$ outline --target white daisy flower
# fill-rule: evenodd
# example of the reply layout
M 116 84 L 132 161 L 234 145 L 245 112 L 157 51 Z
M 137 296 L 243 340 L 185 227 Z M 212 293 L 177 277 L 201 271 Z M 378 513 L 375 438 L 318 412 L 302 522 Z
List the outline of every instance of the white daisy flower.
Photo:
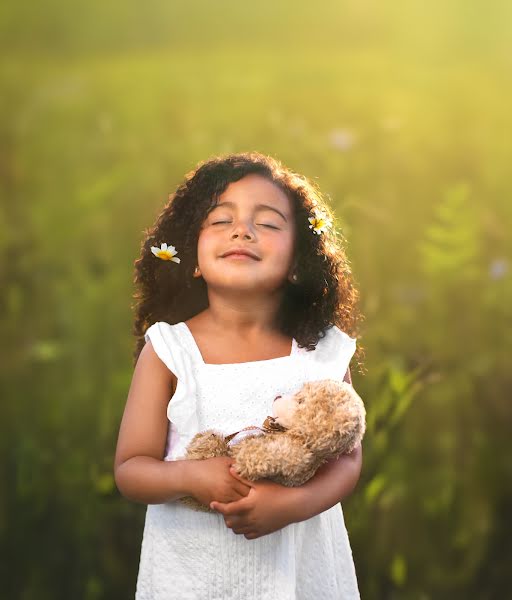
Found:
M 323 232 L 331 226 L 333 222 L 324 214 L 319 212 L 313 217 L 309 217 L 308 219 L 310 223 L 309 228 L 313 230 L 313 233 L 318 234 L 318 235 Z
M 163 260 L 172 261 L 180 264 L 180 259 L 175 256 L 177 253 L 174 246 L 168 246 L 167 243 L 162 243 L 160 248 L 153 246 L 151 248 L 152 253 L 157 257 Z

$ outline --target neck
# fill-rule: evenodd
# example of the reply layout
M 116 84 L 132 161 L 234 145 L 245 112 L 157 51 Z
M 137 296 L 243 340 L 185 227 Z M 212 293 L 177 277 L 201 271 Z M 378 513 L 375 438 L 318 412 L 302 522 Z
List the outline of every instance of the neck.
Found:
M 275 321 L 283 294 L 268 296 L 251 296 L 253 297 L 231 295 L 227 297 L 209 293 L 209 307 L 197 316 L 208 320 L 212 326 L 224 332 L 247 334 L 275 330 Z

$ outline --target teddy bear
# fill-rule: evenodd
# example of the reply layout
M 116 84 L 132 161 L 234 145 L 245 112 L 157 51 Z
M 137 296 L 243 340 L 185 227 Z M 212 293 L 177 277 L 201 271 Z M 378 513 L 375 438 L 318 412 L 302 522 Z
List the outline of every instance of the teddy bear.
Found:
M 361 442 L 366 428 L 365 418 L 366 414 L 363 402 L 350 384 L 330 379 L 325 379 L 306 383 L 294 394 L 276 397 L 273 402 L 271 415 L 267 417 L 261 426 L 251 425 L 238 432 L 226 435 L 211 429 L 196 434 L 186 448 L 184 459 L 205 459 L 220 456 L 231 456 L 234 460 L 234 466 L 241 476 L 252 481 L 267 478 L 288 487 L 300 486 L 311 478 L 322 464 L 342 454 L 348 454 Z M 211 512 L 210 508 L 203 505 L 192 496 L 179 498 L 181 502 L 194 509 Z

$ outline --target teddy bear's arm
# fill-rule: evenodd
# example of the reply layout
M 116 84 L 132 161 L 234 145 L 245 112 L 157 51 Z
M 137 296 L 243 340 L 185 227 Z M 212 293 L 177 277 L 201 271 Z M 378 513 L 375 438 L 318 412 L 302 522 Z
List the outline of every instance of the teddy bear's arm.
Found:
M 300 441 L 286 434 L 273 434 L 245 439 L 231 449 L 237 471 L 244 477 L 251 480 L 255 480 L 264 478 L 273 479 L 287 485 L 300 485 L 309 473 L 316 460 L 312 453 L 305 449 Z

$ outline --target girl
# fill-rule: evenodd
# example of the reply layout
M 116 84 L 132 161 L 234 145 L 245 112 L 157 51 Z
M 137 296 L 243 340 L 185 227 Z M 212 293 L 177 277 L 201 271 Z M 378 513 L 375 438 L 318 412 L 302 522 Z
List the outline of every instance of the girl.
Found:
M 340 501 L 353 491 L 361 470 L 362 448 L 323 465 L 305 485 L 291 489 L 268 480 L 250 481 L 238 476 L 227 456 L 201 460 L 182 460 L 186 445 L 197 432 L 211 427 L 226 434 L 262 423 L 271 412 L 274 397 L 295 392 L 307 381 L 327 378 L 350 381 L 349 366 L 357 341 L 343 330 L 353 331 L 358 317 L 356 306 L 357 295 L 345 253 L 333 229 L 330 211 L 313 184 L 268 156 L 253 152 L 210 158 L 186 176 L 146 235 L 139 258 L 135 264 L 136 303 L 134 373 L 120 429 L 115 460 L 115 483 L 124 497 L 147 505 L 136 592 L 136 600 L 192 599 L 334 600 L 359 598 L 356 574 Z M 175 500 L 191 495 L 211 508 L 211 512 L 198 512 Z

